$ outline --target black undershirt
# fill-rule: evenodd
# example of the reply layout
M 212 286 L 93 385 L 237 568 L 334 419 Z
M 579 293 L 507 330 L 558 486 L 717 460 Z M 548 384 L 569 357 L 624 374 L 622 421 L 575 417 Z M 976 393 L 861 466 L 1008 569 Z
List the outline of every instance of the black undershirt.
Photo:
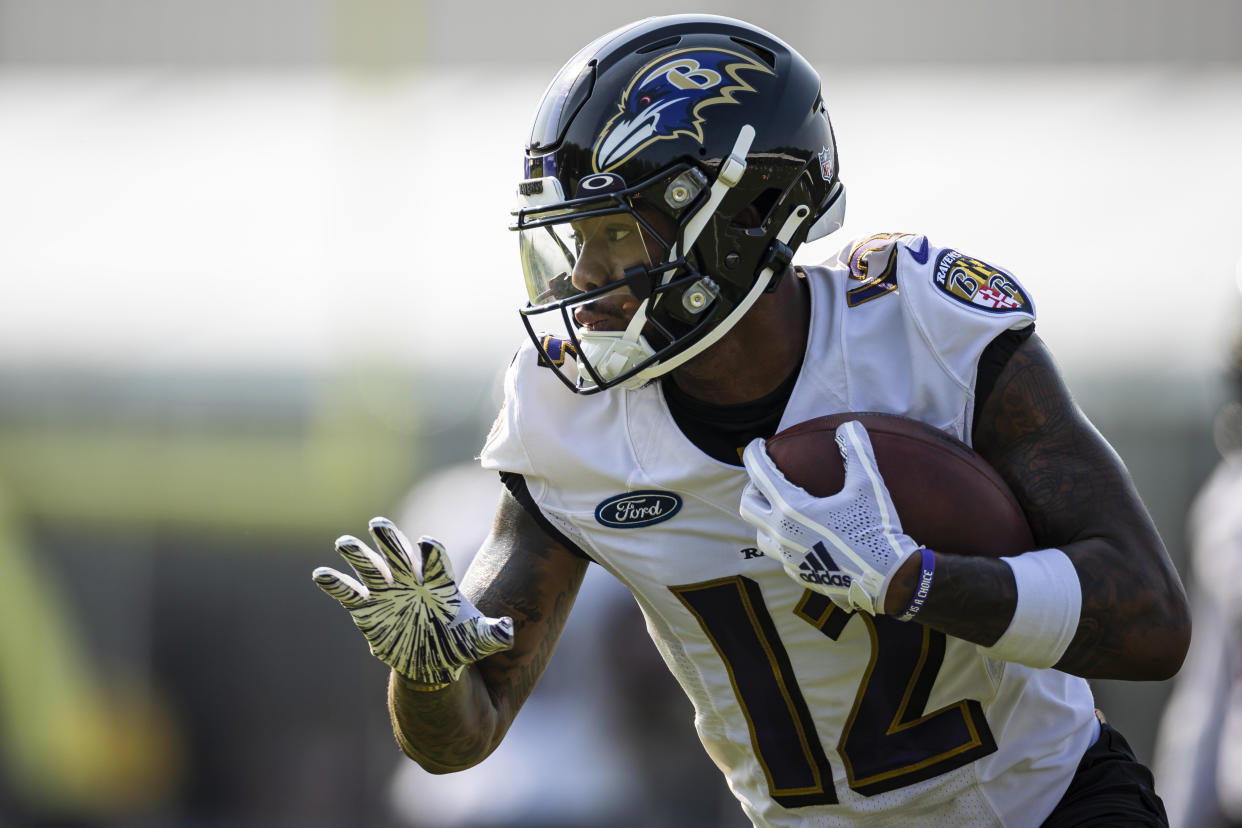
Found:
M 775 434 L 785 408 L 796 384 L 801 368 L 800 362 L 775 390 L 754 401 L 733 405 L 714 405 L 702 402 L 684 393 L 671 378 L 662 382 L 662 391 L 675 422 L 688 439 L 701 450 L 716 460 L 732 465 L 742 466 L 741 451 L 755 437 L 768 437 Z
M 990 395 L 1001 372 L 1017 349 L 1034 333 L 1034 323 L 1019 330 L 1008 330 L 997 336 L 987 347 L 982 354 L 978 365 L 972 423 L 977 423 L 983 406 Z

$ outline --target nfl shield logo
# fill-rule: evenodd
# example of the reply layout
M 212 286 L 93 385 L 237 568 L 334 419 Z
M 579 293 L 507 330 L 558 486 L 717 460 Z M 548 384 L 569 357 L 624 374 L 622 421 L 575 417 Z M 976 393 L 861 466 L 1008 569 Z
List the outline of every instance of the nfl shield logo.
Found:
M 832 148 L 824 146 L 818 153 L 818 157 L 820 164 L 821 175 L 825 181 L 831 181 L 834 175 L 835 161 Z

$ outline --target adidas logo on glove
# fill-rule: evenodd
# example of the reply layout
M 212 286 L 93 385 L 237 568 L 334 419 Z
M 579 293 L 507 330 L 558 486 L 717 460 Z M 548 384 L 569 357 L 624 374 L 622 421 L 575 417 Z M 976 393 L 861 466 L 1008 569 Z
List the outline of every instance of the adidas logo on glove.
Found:
M 811 548 L 803 562 L 799 566 L 799 578 L 806 583 L 840 587 L 849 587 L 851 583 L 851 576 L 841 571 L 839 566 L 835 562 L 822 542 L 818 540 Z

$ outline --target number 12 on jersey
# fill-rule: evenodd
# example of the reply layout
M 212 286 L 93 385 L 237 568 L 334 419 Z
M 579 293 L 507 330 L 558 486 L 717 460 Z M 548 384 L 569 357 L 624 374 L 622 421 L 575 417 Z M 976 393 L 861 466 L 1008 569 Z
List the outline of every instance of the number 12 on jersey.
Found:
M 840 610 L 826 596 L 807 590 L 794 613 L 835 642 L 852 617 L 864 623 L 871 641 L 871 655 L 838 744 L 850 789 L 867 796 L 903 787 L 957 768 L 995 751 L 996 746 L 978 700 L 964 699 L 929 712 L 924 711 L 945 652 L 945 634 L 914 624 Z M 723 661 L 749 727 L 752 745 L 767 777 L 770 795 L 777 803 L 790 808 L 837 803 L 831 767 L 794 674 L 793 667 L 756 581 L 741 575 L 669 588 L 697 619 Z

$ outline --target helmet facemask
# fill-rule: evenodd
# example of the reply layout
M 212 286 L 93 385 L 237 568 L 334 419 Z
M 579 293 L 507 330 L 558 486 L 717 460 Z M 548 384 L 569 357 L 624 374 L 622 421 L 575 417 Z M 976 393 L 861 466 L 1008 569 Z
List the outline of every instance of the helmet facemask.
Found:
M 652 379 L 644 373 L 703 334 L 714 320 L 719 288 L 684 251 L 694 249 L 694 238 L 703 228 L 702 212 L 711 208 L 712 195 L 705 174 L 687 163 L 627 189 L 618 176 L 603 174 L 582 180 L 578 189 L 589 194 L 568 201 L 560 197 L 560 183 L 554 178 L 527 180 L 519 189 L 523 206 L 515 214 L 530 304 L 521 310 L 525 326 L 563 382 L 583 394 L 619 385 L 635 389 Z M 571 379 L 562 356 L 565 344 L 577 358 L 577 377 Z M 558 330 L 535 332 L 532 320 L 538 317 L 542 328 L 552 323 Z

